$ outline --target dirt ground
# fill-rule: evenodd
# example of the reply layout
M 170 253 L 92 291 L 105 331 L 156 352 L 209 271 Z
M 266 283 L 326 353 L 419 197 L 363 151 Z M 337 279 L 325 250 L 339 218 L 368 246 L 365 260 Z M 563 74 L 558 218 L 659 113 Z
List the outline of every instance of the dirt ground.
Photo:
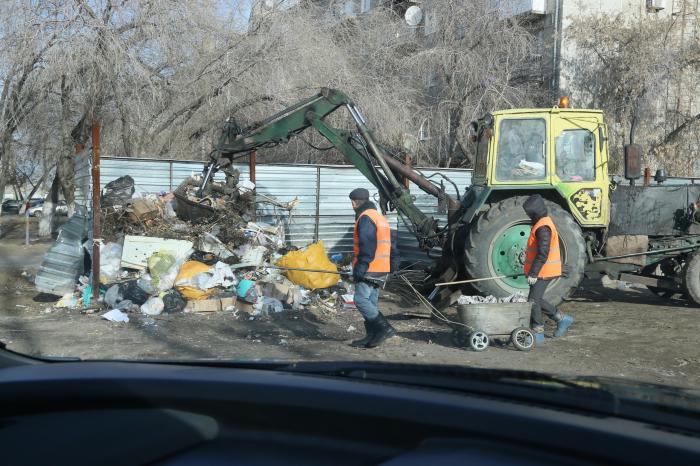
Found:
M 382 309 L 401 335 L 375 350 L 356 349 L 348 346 L 350 340 L 359 336 L 362 325 L 360 315 L 354 310 L 333 312 L 316 310 L 286 311 L 264 319 L 250 320 L 239 313 L 225 312 L 210 314 L 176 314 L 151 317 L 130 313 L 130 323 L 112 323 L 92 314 L 52 307 L 56 298 L 38 294 L 31 283 L 43 253 L 51 243 L 44 241 L 23 247 L 24 231 L 16 229 L 0 241 L 0 300 L 0 340 L 16 351 L 43 356 L 76 356 L 90 359 L 195 358 L 318 360 L 372 360 L 414 362 L 433 364 L 461 364 L 478 367 L 511 368 L 568 374 L 613 376 L 677 386 L 700 387 L 700 348 L 698 336 L 700 309 L 692 307 L 682 300 L 672 301 L 663 300 L 644 289 L 619 286 L 617 282 L 585 281 L 571 300 L 563 304 L 562 309 L 576 319 L 566 338 L 548 338 L 545 345 L 528 353 L 516 351 L 512 346 L 492 346 L 482 353 L 455 347 L 451 338 L 451 328 L 431 320 L 406 316 L 407 312 L 425 312 L 421 308 L 405 306 L 397 296 L 385 294 L 381 302 Z M 456 319 L 454 308 L 447 313 Z

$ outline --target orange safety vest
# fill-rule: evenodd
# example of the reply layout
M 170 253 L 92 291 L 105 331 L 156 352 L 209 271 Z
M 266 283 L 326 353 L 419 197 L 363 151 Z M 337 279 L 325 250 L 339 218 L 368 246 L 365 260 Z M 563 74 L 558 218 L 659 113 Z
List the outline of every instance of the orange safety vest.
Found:
M 375 226 L 377 243 L 374 258 L 370 263 L 367 272 L 384 273 L 389 273 L 391 270 L 390 262 L 391 246 L 391 232 L 389 222 L 376 209 L 367 209 L 359 215 L 355 223 L 353 238 L 353 249 L 354 253 L 353 266 L 355 265 L 359 251 L 358 222 L 364 216 L 368 216 Z
M 528 275 L 537 253 L 537 246 L 536 231 L 541 227 L 546 226 L 550 228 L 551 232 L 551 236 L 550 247 L 547 259 L 545 263 L 538 274 L 538 278 L 553 278 L 561 276 L 562 269 L 558 233 L 556 228 L 551 218 L 546 216 L 535 223 L 532 229 L 527 243 L 526 260 L 524 267 L 525 274 Z

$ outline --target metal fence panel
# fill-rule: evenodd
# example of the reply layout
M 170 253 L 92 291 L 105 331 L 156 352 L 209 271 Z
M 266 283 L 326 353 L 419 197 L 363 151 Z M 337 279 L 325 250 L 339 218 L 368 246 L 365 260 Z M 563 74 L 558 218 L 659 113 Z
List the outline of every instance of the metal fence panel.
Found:
M 299 203 L 289 216 L 286 211 L 267 204 L 258 204 L 256 215 L 259 221 L 270 223 L 283 222 L 290 245 L 301 247 L 319 239 L 323 239 L 327 250 L 332 253 L 352 253 L 352 231 L 355 220 L 348 197 L 350 191 L 358 187 L 369 189 L 372 200 L 378 201 L 378 191 L 358 170 L 351 166 L 273 164 L 256 166 L 256 189 L 258 194 L 273 197 L 284 204 L 298 197 Z M 204 162 L 114 158 L 104 158 L 101 162 L 102 175 L 101 186 L 127 173 L 133 177 L 138 189 L 143 192 L 153 192 L 168 191 L 175 188 L 187 177 L 201 173 Z M 405 261 L 426 259 L 426 254 L 420 250 L 414 236 L 394 212 L 387 215 L 389 222 L 399 233 L 399 248 Z M 410 189 L 417 206 L 428 215 L 446 221 L 446 216 L 437 214 L 437 202 L 434 197 L 425 193 L 412 183 Z M 455 182 L 462 193 L 471 182 L 471 170 L 441 169 L 437 170 L 422 170 L 423 175 L 429 177 L 439 172 L 447 176 Z M 233 165 L 241 172 L 241 179 L 249 179 L 249 167 L 246 163 Z M 447 191 L 453 195 L 454 188 L 446 182 Z M 223 180 L 223 173 L 217 173 L 215 179 Z M 439 177 L 431 178 L 439 182 Z
M 103 158 L 100 162 L 100 183 L 102 189 L 108 183 L 122 176 L 128 175 L 133 178 L 137 192 L 152 192 L 169 191 L 170 178 L 169 161 L 146 160 L 112 159 L 107 159 Z

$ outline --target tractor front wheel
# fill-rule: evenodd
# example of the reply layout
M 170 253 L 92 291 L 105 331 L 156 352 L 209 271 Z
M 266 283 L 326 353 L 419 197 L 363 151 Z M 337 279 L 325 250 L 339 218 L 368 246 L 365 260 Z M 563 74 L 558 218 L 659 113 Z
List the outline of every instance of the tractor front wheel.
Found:
M 506 199 L 494 204 L 486 211 L 481 213 L 470 226 L 467 236 L 465 250 L 465 264 L 468 276 L 472 278 L 481 278 L 507 275 L 505 278 L 475 282 L 472 284 L 481 294 L 505 297 L 518 292 L 527 295 L 529 290 L 525 276 L 515 277 L 523 272 L 527 242 L 531 229 L 531 222 L 522 207 L 527 197 L 519 196 Z M 550 201 L 545 200 L 549 214 L 556 226 L 559 236 L 563 270 L 563 276 L 554 280 L 547 288 L 545 298 L 554 305 L 558 305 L 564 298 L 568 297 L 581 281 L 586 263 L 586 254 L 585 243 L 581 229 L 570 214 L 558 205 Z

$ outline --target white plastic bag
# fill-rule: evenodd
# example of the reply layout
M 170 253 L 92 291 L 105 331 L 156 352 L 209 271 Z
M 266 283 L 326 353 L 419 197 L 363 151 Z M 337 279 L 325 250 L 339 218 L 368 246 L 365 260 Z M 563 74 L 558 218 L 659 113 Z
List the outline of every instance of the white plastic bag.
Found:
M 141 306 L 141 310 L 144 314 L 151 315 L 158 315 L 162 313 L 164 309 L 164 304 L 163 300 L 159 297 L 151 297 Z
M 191 281 L 194 286 L 201 290 L 207 290 L 216 287 L 221 287 L 228 288 L 237 285 L 238 281 L 229 265 L 222 262 L 217 262 L 213 268 L 208 272 L 200 273 L 192 277 Z
M 119 271 L 121 267 L 122 246 L 116 243 L 107 243 L 100 248 L 100 282 L 106 284 L 114 281 L 119 278 Z
M 174 284 L 177 276 L 180 269 L 181 263 L 177 261 L 166 273 L 161 275 L 157 288 L 161 292 L 166 291 L 174 287 Z

